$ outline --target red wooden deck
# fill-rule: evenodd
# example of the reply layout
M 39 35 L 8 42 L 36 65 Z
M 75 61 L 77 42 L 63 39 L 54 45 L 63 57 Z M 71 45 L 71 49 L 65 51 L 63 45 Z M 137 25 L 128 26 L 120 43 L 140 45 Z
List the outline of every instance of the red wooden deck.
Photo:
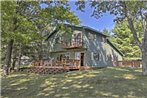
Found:
M 28 71 L 30 72 L 42 74 L 49 74 L 53 73 L 53 74 L 57 73 L 66 72 L 70 70 L 79 70 L 80 68 L 80 60 L 70 59 L 68 60 L 61 60 L 63 61 L 54 60 L 50 61 L 46 60 L 39 60 L 33 61 L 33 67 Z

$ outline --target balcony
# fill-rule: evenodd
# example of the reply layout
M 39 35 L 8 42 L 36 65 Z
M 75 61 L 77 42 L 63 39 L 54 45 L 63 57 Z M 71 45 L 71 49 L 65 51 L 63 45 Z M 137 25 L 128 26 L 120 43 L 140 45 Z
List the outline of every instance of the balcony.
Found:
M 63 48 L 66 49 L 77 49 L 82 48 L 83 44 L 82 35 L 82 33 L 78 33 L 80 32 L 76 33 L 78 32 L 74 33 L 72 36 L 72 37 L 71 41 L 67 42 L 64 43 Z
M 72 41 L 74 42 L 70 42 L 63 44 L 63 48 L 66 49 L 75 49 L 82 48 L 83 44 L 83 42 L 81 41 Z

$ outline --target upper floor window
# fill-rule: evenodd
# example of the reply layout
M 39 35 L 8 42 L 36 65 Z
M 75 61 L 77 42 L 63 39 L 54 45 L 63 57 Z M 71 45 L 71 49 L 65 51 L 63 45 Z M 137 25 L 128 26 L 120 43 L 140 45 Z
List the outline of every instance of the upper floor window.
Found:
M 62 43 L 63 42 L 62 38 L 63 39 L 61 36 L 57 36 L 59 37 L 56 37 L 55 42 L 58 43 Z
M 72 36 L 72 45 L 74 46 L 78 46 L 82 44 L 82 33 L 80 32 L 75 32 Z
M 91 40 L 96 40 L 97 36 L 96 34 L 88 32 L 88 38 Z
M 100 60 L 100 54 L 96 52 L 91 52 L 91 60 L 101 61 Z
M 59 41 L 59 37 L 56 37 L 55 39 L 55 43 L 58 43 Z
M 94 40 L 96 40 L 97 36 L 98 35 L 94 34 Z
M 91 40 L 95 39 L 94 38 L 94 35 L 93 34 L 89 32 L 88 34 L 88 38 Z
M 95 52 L 94 55 L 94 59 L 98 61 L 100 60 L 100 54 Z

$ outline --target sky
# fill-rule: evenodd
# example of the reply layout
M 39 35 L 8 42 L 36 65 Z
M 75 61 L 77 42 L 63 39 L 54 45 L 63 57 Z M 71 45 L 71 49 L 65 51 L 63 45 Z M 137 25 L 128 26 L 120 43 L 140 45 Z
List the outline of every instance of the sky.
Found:
M 110 15 L 109 13 L 104 14 L 103 16 L 98 19 L 97 19 L 93 17 L 91 17 L 92 11 L 91 7 L 88 5 L 86 5 L 85 10 L 86 11 L 82 12 L 78 10 L 75 9 L 77 8 L 76 5 L 75 6 L 74 1 L 70 1 L 69 3 L 71 7 L 71 11 L 75 13 L 76 16 L 78 16 L 81 22 L 81 25 L 88 26 L 97 30 L 101 31 L 106 28 L 106 29 L 110 30 L 109 31 L 113 29 L 114 25 L 113 19 L 114 21 L 115 17 L 114 15 Z
M 82 27 L 83 26 L 87 26 L 97 30 L 102 31 L 104 29 L 108 29 L 110 31 L 112 30 L 114 26 L 114 22 L 113 21 L 115 18 L 115 16 L 108 14 L 110 13 L 105 13 L 103 16 L 98 19 L 97 19 L 93 17 L 91 17 L 92 11 L 91 7 L 90 6 L 86 4 L 85 10 L 86 11 L 82 12 L 76 9 L 78 7 L 75 5 L 75 1 L 70 1 L 69 3 L 71 7 L 71 11 L 75 13 L 76 17 L 77 15 L 81 22 Z M 42 4 L 41 7 L 46 7 L 46 5 Z

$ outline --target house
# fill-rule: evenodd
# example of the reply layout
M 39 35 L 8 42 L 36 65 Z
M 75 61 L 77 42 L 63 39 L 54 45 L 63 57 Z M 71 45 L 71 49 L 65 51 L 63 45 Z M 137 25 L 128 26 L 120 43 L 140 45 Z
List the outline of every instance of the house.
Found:
M 122 60 L 122 58 L 123 54 L 112 44 L 108 38 L 110 36 L 105 35 L 100 32 L 96 30 L 86 26 L 82 26 L 66 25 L 67 28 L 70 28 L 69 32 L 62 32 L 59 30 L 55 30 L 49 35 L 47 39 L 48 45 L 48 50 L 49 54 L 48 55 L 53 59 L 58 61 L 67 60 L 70 62 L 75 61 L 74 63 L 68 63 L 72 65 L 73 67 L 76 61 L 77 63 L 79 67 L 83 66 L 88 67 L 100 67 L 113 66 L 114 64 L 113 62 L 115 61 Z

